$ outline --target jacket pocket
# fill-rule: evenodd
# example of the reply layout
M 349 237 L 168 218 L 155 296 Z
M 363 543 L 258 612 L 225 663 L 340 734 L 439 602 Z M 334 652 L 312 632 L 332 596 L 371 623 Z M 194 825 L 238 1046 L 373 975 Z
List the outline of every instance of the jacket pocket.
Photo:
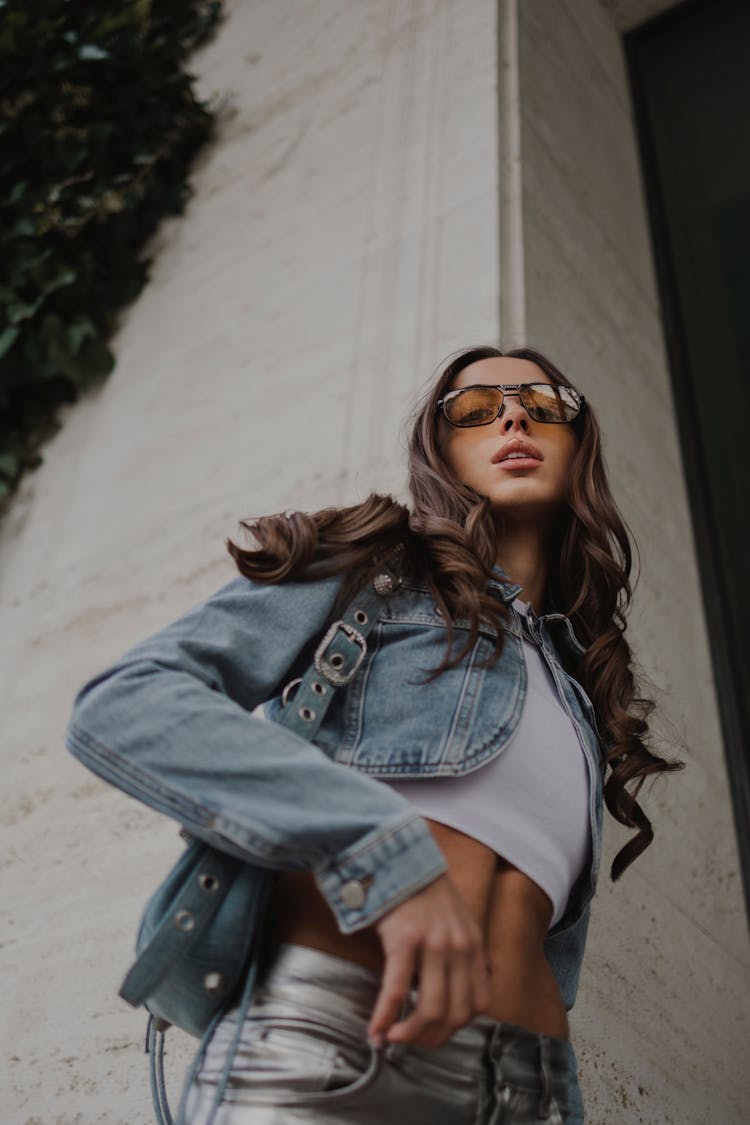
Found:
M 380 777 L 397 778 L 462 775 L 484 763 L 506 744 L 520 717 L 526 690 L 526 674 L 519 640 L 510 632 L 506 635 L 502 655 L 493 667 L 482 666 L 495 647 L 495 636 L 482 632 L 469 656 L 428 683 L 428 673 L 439 665 L 444 657 L 447 633 L 440 619 L 391 614 L 372 632 L 366 660 L 342 701 L 332 706 L 331 723 L 321 737 L 331 740 L 330 750 L 338 760 Z M 460 647 L 466 635 L 466 629 L 457 627 L 453 644 Z

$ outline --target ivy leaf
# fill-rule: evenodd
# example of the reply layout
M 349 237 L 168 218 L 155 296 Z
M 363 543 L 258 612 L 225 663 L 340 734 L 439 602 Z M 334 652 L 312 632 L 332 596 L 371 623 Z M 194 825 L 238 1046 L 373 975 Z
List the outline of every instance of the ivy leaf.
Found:
M 23 180 L 16 183 L 12 189 L 8 198 L 8 204 L 14 204 L 20 200 L 24 194 L 28 185 L 28 181 Z
M 81 355 L 83 376 L 87 385 L 103 376 L 109 374 L 115 365 L 115 356 L 103 340 L 97 338 L 89 341 L 85 346 Z
M 105 60 L 110 58 L 109 52 L 94 44 L 84 44 L 79 49 L 78 56 L 81 60 L 88 61 L 96 61 Z
M 102 340 L 97 338 L 87 342 L 77 356 L 73 356 L 67 353 L 60 367 L 79 391 L 84 391 L 94 384 L 111 371 L 115 363 L 115 357 L 107 346 Z M 60 348 L 58 354 L 63 353 Z
M 6 452 L 0 454 L 0 477 L 4 477 L 11 481 L 14 477 L 20 464 L 19 459 L 12 453 Z
M 21 321 L 29 319 L 37 310 L 43 302 L 43 296 L 36 301 L 31 303 L 13 303 L 8 306 L 6 315 L 9 322 L 13 325 L 19 324 Z
M 96 337 L 97 333 L 96 327 L 92 320 L 86 316 L 80 316 L 75 319 L 72 324 L 67 327 L 66 332 L 66 337 L 71 352 L 76 356 L 80 350 L 81 346 L 86 339 L 92 339 Z
M 10 325 L 0 335 L 0 358 L 7 354 L 15 342 L 21 330 L 14 325 Z
M 24 237 L 33 237 L 36 233 L 36 226 L 33 221 L 25 217 L 20 217 L 10 231 L 11 236 Z
M 64 267 L 54 276 L 42 285 L 42 290 L 44 294 L 48 294 L 62 287 L 72 284 L 76 279 L 77 275 L 75 271 L 69 268 Z
M 104 192 L 100 198 L 99 205 L 100 209 L 104 214 L 113 213 L 118 213 L 125 209 L 126 204 L 123 195 L 111 189 Z

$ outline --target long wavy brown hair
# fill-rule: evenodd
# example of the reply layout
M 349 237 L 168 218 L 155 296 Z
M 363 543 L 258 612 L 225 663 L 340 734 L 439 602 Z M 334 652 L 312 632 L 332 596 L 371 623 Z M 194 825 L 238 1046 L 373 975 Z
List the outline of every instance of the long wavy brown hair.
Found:
M 408 445 L 410 507 L 375 492 L 360 504 L 310 513 L 292 512 L 242 520 L 239 525 L 252 535 L 256 546 L 247 550 L 226 539 L 227 547 L 243 576 L 268 583 L 345 575 L 336 603 L 340 608 L 394 551 L 402 566 L 429 586 L 447 625 L 446 653 L 432 677 L 461 661 L 475 644 L 481 623 L 497 629 L 498 643 L 489 661 L 494 662 L 501 652 L 508 610 L 488 589 L 496 557 L 498 535 L 503 534 L 488 498 L 458 480 L 441 453 L 446 424 L 436 406 L 463 368 L 484 358 L 507 356 L 532 360 L 556 385 L 573 385 L 545 355 L 529 346 L 504 352 L 492 346 L 474 346 L 454 354 L 424 395 L 413 416 Z M 649 718 L 655 704 L 639 690 L 626 637 L 626 613 L 632 597 L 631 576 L 633 557 L 631 538 L 610 491 L 601 450 L 600 428 L 588 402 L 573 424 L 579 442 L 572 465 L 568 504 L 550 533 L 548 582 L 545 610 L 566 613 L 585 652 L 571 670 L 592 700 L 609 773 L 604 786 L 605 805 L 619 822 L 638 831 L 614 857 L 610 874 L 614 881 L 653 840 L 653 828 L 637 799 L 646 777 L 682 768 L 683 762 L 666 760 L 649 749 Z M 460 617 L 469 620 L 465 643 L 453 652 L 453 621 Z

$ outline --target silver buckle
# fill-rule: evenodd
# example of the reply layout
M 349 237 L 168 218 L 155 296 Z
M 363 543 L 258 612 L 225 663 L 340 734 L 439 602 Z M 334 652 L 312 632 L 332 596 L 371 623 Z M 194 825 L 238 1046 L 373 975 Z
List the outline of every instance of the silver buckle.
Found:
M 317 671 L 334 686 L 339 687 L 349 683 L 359 668 L 364 658 L 367 648 L 366 641 L 363 635 L 356 629 L 342 620 L 338 620 L 332 624 L 321 641 L 314 655 L 314 665 Z M 348 672 L 343 672 L 324 657 L 324 653 L 340 629 L 349 639 L 358 645 L 360 650 L 353 666 Z

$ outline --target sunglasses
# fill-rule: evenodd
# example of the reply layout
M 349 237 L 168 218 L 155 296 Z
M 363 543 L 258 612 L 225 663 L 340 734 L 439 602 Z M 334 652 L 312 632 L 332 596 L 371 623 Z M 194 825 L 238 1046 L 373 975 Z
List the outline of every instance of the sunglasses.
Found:
M 490 424 L 503 413 L 505 396 L 517 396 L 530 418 L 542 423 L 569 423 L 577 418 L 585 403 L 584 397 L 571 387 L 541 383 L 504 385 L 475 385 L 451 391 L 438 401 L 437 406 L 451 425 L 459 427 L 470 427 Z

